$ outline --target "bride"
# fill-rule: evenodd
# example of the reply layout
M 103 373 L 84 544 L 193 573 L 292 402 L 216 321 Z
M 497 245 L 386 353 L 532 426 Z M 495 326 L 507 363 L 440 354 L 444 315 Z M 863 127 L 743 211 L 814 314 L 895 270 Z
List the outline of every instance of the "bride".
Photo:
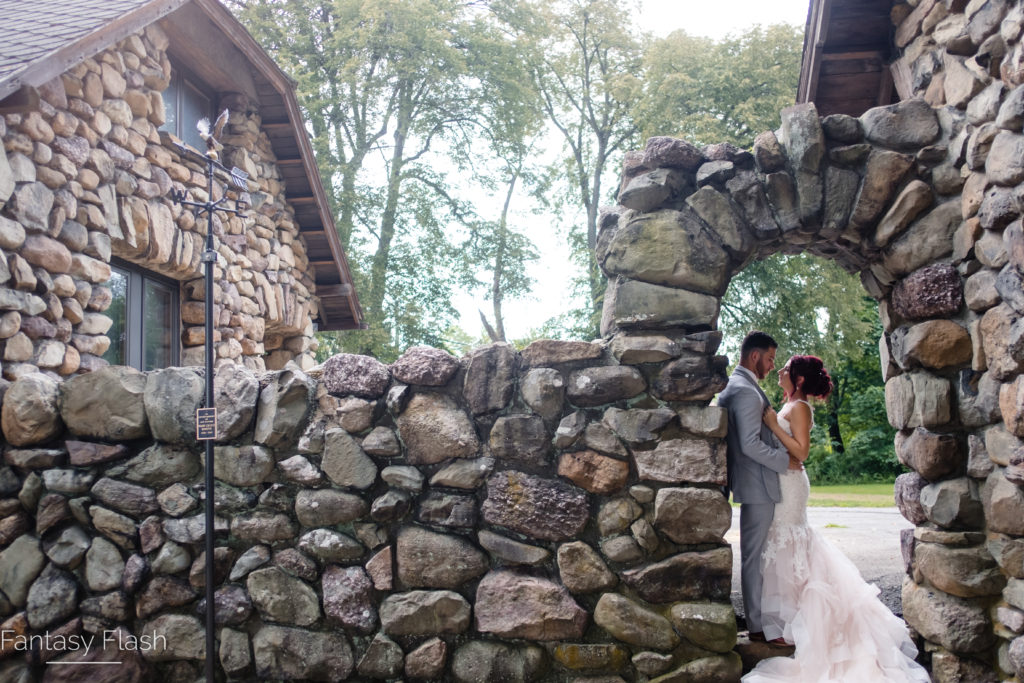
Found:
M 927 671 L 914 661 L 917 651 L 908 634 L 906 626 L 877 599 L 878 589 L 866 583 L 850 560 L 808 525 L 806 507 L 810 487 L 802 464 L 808 455 L 813 417 L 807 397 L 825 398 L 833 386 L 820 358 L 799 355 L 791 358 L 779 372 L 779 383 L 785 394 L 785 403 L 778 414 L 769 407 L 763 419 L 791 454 L 790 470 L 779 477 L 783 501 L 777 504 L 762 559 L 763 582 L 762 611 L 765 638 L 776 644 L 795 644 L 795 656 L 764 659 L 742 679 L 745 683 L 786 682 L 930 682 Z

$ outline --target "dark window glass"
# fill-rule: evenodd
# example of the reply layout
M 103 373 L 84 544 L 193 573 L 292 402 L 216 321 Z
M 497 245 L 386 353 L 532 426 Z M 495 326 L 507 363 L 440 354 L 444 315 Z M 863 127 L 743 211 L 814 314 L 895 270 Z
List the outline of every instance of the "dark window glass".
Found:
M 112 296 L 112 300 L 106 314 L 113 322 L 107 334 L 111 341 L 110 345 L 103 358 L 113 365 L 125 365 L 127 361 L 127 328 L 126 324 L 128 303 L 128 273 L 118 268 L 113 268 L 108 284 Z
M 201 93 L 199 89 L 192 83 L 186 80 L 182 89 L 182 116 L 180 137 L 188 144 L 201 151 L 205 151 L 205 143 L 200 136 L 196 124 L 200 119 L 207 118 L 211 124 L 212 104 L 210 98 Z
M 170 83 L 163 93 L 165 112 L 165 123 L 159 128 L 175 135 L 183 141 L 201 151 L 205 151 L 205 144 L 198 132 L 197 122 L 204 117 L 213 122 L 213 100 L 208 88 L 182 70 L 175 68 L 172 72 Z
M 174 312 L 177 292 L 162 284 L 149 279 L 143 279 L 144 292 L 142 329 L 143 333 L 143 370 L 151 370 L 170 366 L 174 363 L 172 350 L 177 334 Z
M 179 289 L 176 282 L 127 264 L 120 263 L 113 268 L 111 277 L 107 284 L 111 288 L 112 302 L 106 313 L 114 321 L 108 333 L 112 343 L 103 357 L 111 364 L 126 365 L 143 370 L 157 369 L 178 364 L 180 357 Z
M 163 92 L 163 96 L 165 111 L 165 122 L 160 128 L 180 137 L 178 130 L 178 123 L 181 117 L 178 109 L 180 90 L 179 78 L 175 72 L 172 72 L 172 76 L 170 80 L 169 85 Z

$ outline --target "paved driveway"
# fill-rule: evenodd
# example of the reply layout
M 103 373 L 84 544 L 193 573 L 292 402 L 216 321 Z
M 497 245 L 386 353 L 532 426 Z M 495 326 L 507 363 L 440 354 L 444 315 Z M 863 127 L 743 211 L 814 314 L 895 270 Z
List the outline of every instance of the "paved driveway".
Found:
M 894 508 L 858 508 L 812 507 L 808 509 L 809 523 L 854 562 L 864 579 L 879 586 L 881 593 L 880 597 L 893 612 L 901 616 L 900 590 L 904 573 L 900 547 L 900 531 L 913 526 Z M 740 591 L 739 524 L 739 507 L 734 507 L 731 527 L 725 538 L 732 544 L 734 552 L 732 598 L 738 614 L 743 614 Z

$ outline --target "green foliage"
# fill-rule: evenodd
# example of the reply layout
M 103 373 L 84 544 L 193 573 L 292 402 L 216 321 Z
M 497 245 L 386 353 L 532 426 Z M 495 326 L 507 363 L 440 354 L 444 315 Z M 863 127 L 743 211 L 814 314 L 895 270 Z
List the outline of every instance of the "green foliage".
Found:
M 843 359 L 832 371 L 836 389 L 827 410 L 832 410 L 838 417 L 839 428 L 844 437 L 845 450 L 837 450 L 826 432 L 820 433 L 807 463 L 808 476 L 817 483 L 846 483 L 880 481 L 891 481 L 904 470 L 896 457 L 894 446 L 895 430 L 889 425 L 886 414 L 884 392 L 879 370 L 880 364 L 876 343 L 872 343 L 881 333 L 879 325 L 870 339 L 863 341 L 867 347 L 860 359 Z
M 504 339 L 502 302 L 529 295 L 533 285 L 525 267 L 538 256 L 520 208 L 528 192 L 541 199 L 548 211 L 562 217 L 577 277 L 574 286 L 585 306 L 546 323 L 535 331 L 560 336 L 596 336 L 605 280 L 593 260 L 598 206 L 614 200 L 620 156 L 642 142 L 638 132 L 685 135 L 699 142 L 735 141 L 774 124 L 779 108 L 791 101 L 799 52 L 798 30 L 773 26 L 715 43 L 678 34 L 653 42 L 631 26 L 630 6 L 610 0 L 493 0 L 465 3 L 460 0 L 231 0 L 244 24 L 296 81 L 298 98 L 310 125 L 317 158 L 370 329 L 322 338 L 321 351 L 348 350 L 390 359 L 415 342 L 442 345 L 456 317 L 451 302 L 458 288 L 490 291 L 493 338 Z M 564 144 L 561 155 L 550 156 L 552 134 Z M 494 200 L 479 201 L 482 192 Z
M 312 129 L 313 142 L 325 187 L 329 190 L 341 241 L 348 253 L 369 330 L 342 335 L 338 340 L 343 349 L 390 358 L 407 344 L 436 342 L 438 330 L 446 329 L 456 316 L 450 301 L 464 275 L 465 261 L 453 246 L 451 227 L 464 226 L 476 218 L 468 202 L 458 194 L 452 161 L 464 162 L 486 115 L 485 104 L 495 101 L 483 87 L 481 63 L 498 56 L 483 49 L 488 43 L 473 8 L 457 0 L 262 0 L 243 3 L 240 19 L 298 84 L 297 95 Z
M 806 466 L 813 483 L 842 483 L 890 480 L 901 471 L 893 446 L 894 433 L 886 417 L 877 341 L 881 334 L 876 303 L 865 294 L 858 280 L 831 262 L 802 254 L 791 256 L 779 254 L 752 263 L 734 278 L 723 301 L 720 326 L 725 335 L 724 349 L 734 361 L 738 360 L 738 348 L 744 334 L 751 329 L 762 329 L 778 341 L 778 365 L 794 354 L 810 354 L 822 357 L 836 386 L 828 400 L 815 407 L 815 425 L 811 435 L 811 450 Z M 783 399 L 780 387 L 765 388 L 776 407 Z
M 803 39 L 802 27 L 779 24 L 763 28 L 756 26 L 738 36 L 732 36 L 717 42 L 707 38 L 690 36 L 683 31 L 677 31 L 662 39 L 654 41 L 646 51 L 644 96 L 637 102 L 636 117 L 645 137 L 656 135 L 670 135 L 684 138 L 697 144 L 728 142 L 748 149 L 758 133 L 778 127 L 780 109 L 795 103 Z
M 506 341 L 502 306 L 505 299 L 527 296 L 534 285 L 525 270 L 539 255 L 532 240 L 525 235 L 518 224 L 522 219 L 512 206 L 523 199 L 523 192 L 535 189 L 539 181 L 535 151 L 543 134 L 543 115 L 526 56 L 534 46 L 530 35 L 509 36 L 495 14 L 485 13 L 478 18 L 472 71 L 479 78 L 482 102 L 479 134 L 487 144 L 478 150 L 470 146 L 469 167 L 473 169 L 474 178 L 500 208 L 480 211 L 483 216 L 469 225 L 469 235 L 462 247 L 463 268 L 465 284 L 469 290 L 487 290 L 490 296 L 492 315 L 490 322 L 480 313 L 492 341 Z M 503 190 L 504 200 L 498 203 Z
M 750 329 L 761 329 L 772 335 L 779 344 L 778 357 L 783 360 L 796 353 L 812 353 L 821 357 L 829 368 L 835 367 L 842 357 L 860 358 L 868 351 L 861 342 L 873 332 L 872 321 L 877 319 L 874 302 L 866 298 L 859 281 L 832 262 L 803 253 L 796 255 L 776 254 L 765 259 L 752 262 L 733 278 L 723 299 L 720 327 L 724 331 L 726 352 L 736 361 L 742 336 Z
M 637 143 L 638 128 L 631 112 L 642 91 L 643 69 L 642 58 L 643 40 L 637 38 L 627 6 L 613 0 L 496 0 L 489 5 L 510 33 L 532 48 L 524 51 L 533 83 L 547 119 L 564 144 L 564 153 L 550 164 L 544 186 L 546 205 L 554 213 L 571 218 L 568 230 L 574 261 L 579 263 L 586 283 L 585 302 L 591 313 L 577 317 L 589 319 L 592 324 L 586 336 L 595 336 L 605 282 L 593 256 L 597 238 L 598 207 L 609 202 L 615 190 L 615 177 L 622 154 Z

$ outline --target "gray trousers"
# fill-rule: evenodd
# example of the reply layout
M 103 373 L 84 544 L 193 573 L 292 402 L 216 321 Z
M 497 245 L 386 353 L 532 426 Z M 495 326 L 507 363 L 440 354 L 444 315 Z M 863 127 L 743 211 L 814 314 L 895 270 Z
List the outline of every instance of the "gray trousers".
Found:
M 750 632 L 763 632 L 761 608 L 763 577 L 761 567 L 761 558 L 774 515 L 775 503 L 751 503 L 740 505 L 741 586 L 747 625 Z

